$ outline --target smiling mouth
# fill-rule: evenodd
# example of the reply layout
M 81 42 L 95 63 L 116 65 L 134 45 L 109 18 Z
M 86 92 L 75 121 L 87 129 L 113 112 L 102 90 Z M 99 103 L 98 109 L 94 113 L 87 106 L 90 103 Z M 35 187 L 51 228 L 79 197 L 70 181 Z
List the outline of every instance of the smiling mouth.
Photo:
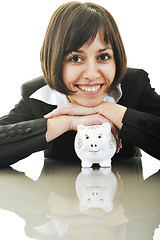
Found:
M 104 84 L 100 84 L 96 85 L 91 85 L 93 86 L 89 85 L 90 86 L 82 85 L 76 85 L 76 87 L 83 91 L 87 93 L 95 93 L 99 91 L 103 85 Z

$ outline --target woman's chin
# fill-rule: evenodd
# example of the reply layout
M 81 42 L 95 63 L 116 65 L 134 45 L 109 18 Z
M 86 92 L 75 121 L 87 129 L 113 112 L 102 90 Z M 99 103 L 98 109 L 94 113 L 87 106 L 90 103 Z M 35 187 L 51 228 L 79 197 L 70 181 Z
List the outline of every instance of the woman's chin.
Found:
M 104 96 L 91 98 L 92 97 L 88 98 L 90 97 L 75 97 L 77 98 L 73 97 L 75 98 L 69 96 L 68 98 L 71 103 L 76 104 L 81 106 L 90 108 L 95 107 L 99 105 L 103 102 Z
M 95 101 L 91 101 L 85 100 L 87 101 L 83 101 L 79 102 L 79 106 L 80 104 L 81 106 L 90 108 L 98 106 L 102 101 L 97 101 L 93 100 Z

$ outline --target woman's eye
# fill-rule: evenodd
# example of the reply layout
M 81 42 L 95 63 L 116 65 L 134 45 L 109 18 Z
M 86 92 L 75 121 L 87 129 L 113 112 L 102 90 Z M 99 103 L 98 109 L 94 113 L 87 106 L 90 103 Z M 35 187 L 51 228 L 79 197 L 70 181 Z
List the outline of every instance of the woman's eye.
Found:
M 82 61 L 81 57 L 78 55 L 73 55 L 70 59 L 71 62 L 78 63 Z
M 109 58 L 109 56 L 106 52 L 105 54 L 101 54 L 99 57 L 99 60 L 103 61 L 107 61 Z

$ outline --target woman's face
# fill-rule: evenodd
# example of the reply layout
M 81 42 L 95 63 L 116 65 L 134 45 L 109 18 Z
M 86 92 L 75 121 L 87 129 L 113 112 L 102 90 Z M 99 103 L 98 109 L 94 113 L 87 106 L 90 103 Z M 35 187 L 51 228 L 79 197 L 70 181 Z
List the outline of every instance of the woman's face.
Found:
M 78 104 L 87 107 L 94 107 L 100 104 L 103 100 L 106 94 L 108 89 L 112 83 L 114 79 L 116 71 L 116 66 L 113 51 L 110 45 L 105 44 L 103 37 L 102 31 L 99 31 L 96 36 L 93 42 L 89 45 L 86 43 L 79 49 L 70 53 L 65 57 L 63 65 L 62 74 L 63 80 L 66 86 L 71 90 L 76 92 L 68 97 L 71 103 Z

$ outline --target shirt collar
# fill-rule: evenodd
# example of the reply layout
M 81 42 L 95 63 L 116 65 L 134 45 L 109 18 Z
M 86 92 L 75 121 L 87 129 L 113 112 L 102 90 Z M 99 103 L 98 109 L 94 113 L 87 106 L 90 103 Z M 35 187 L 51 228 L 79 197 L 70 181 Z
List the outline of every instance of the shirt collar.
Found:
M 30 96 L 30 98 L 39 100 L 46 103 L 51 105 L 55 105 L 58 107 L 60 107 L 65 105 L 70 102 L 69 101 L 66 95 L 58 92 L 56 90 L 52 89 L 47 85 L 45 85 L 39 89 Z M 122 94 L 121 86 L 119 83 L 114 90 L 109 94 L 105 96 L 103 101 L 117 103 L 120 98 L 121 98 Z

